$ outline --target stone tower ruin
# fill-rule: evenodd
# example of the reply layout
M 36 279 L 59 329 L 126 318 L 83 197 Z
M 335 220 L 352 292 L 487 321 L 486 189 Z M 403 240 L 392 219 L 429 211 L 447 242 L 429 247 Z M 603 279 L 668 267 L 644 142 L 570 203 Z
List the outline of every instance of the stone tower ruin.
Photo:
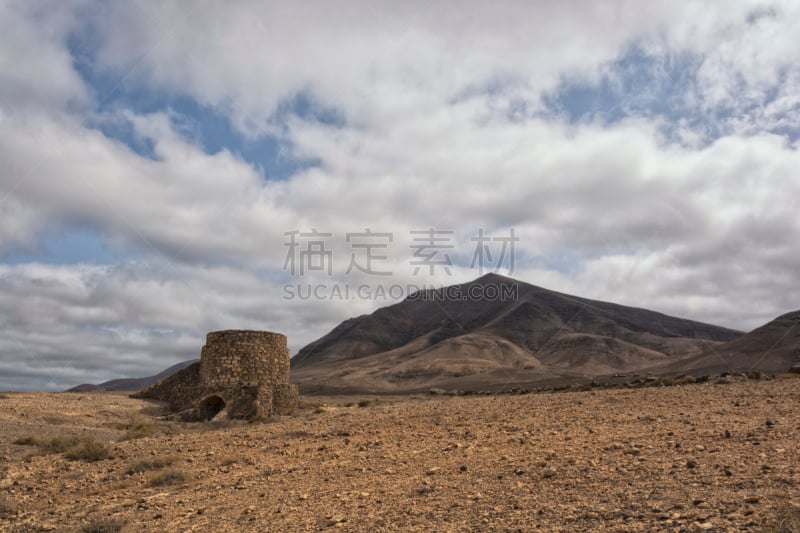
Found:
M 171 410 L 179 412 L 179 417 L 185 420 L 210 420 L 224 410 L 230 418 L 252 419 L 280 414 L 290 414 L 297 405 L 297 385 L 289 385 L 290 357 L 286 337 L 282 334 L 262 331 L 226 330 L 209 333 L 199 361 L 139 392 L 133 396 L 169 402 Z

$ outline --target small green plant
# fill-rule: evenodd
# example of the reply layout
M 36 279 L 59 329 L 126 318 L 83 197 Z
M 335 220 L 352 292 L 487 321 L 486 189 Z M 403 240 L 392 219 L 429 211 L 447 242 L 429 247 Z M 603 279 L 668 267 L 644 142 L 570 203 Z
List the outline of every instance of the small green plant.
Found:
M 175 485 L 184 483 L 189 477 L 181 470 L 169 468 L 153 476 L 150 480 L 149 485 L 153 487 L 168 485 Z
M 98 441 L 91 437 L 86 437 L 70 448 L 65 453 L 65 458 L 72 460 L 81 460 L 91 462 L 102 460 L 110 457 L 110 452 L 107 446 L 103 443 Z
M 119 441 L 127 441 L 152 436 L 157 432 L 157 427 L 151 423 L 143 422 L 128 427 L 126 432 L 118 438 Z
M 325 408 L 321 407 L 318 407 L 313 410 L 314 415 L 315 414 L 320 414 L 325 413 L 327 412 Z
M 20 437 L 13 441 L 13 444 L 18 445 L 31 445 L 35 446 L 39 444 L 39 440 L 35 437 L 31 435 Z
M 159 456 L 152 458 L 140 460 L 133 464 L 126 470 L 126 474 L 130 475 L 143 472 L 157 470 L 170 466 L 180 460 L 180 456 L 170 455 L 168 456 Z
M 95 520 L 82 528 L 82 533 L 117 533 L 124 527 L 126 523 L 124 520 L 117 518 L 104 518 Z

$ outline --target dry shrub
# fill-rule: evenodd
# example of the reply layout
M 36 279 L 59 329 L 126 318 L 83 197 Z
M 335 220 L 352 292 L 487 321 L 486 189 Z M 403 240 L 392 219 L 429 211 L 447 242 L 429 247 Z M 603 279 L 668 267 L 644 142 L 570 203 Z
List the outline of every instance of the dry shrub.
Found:
M 82 439 L 75 445 L 68 449 L 65 454 L 65 458 L 72 460 L 81 460 L 91 462 L 102 460 L 110 457 L 110 452 L 107 446 L 103 443 L 98 441 L 91 437 L 87 437 Z
M 157 470 L 170 466 L 180 460 L 180 456 L 170 455 L 168 456 L 161 456 L 140 460 L 133 464 L 126 470 L 126 474 L 130 474 L 130 475 L 143 472 Z
M 776 515 L 767 526 L 766 531 L 773 533 L 800 533 L 800 509 L 793 505 L 787 502 L 782 502 L 778 507 L 776 511 Z
M 10 531 L 12 533 L 43 533 L 49 531 L 49 530 L 42 526 L 37 525 L 29 523 L 22 523 L 14 526 Z
M 78 445 L 80 441 L 77 437 L 55 437 L 47 441 L 37 444 L 44 452 L 48 454 L 65 452 Z
M 181 470 L 172 468 L 169 468 L 153 476 L 150 480 L 149 485 L 153 487 L 168 485 L 184 484 L 188 478 L 187 474 Z
M 62 453 L 78 445 L 80 441 L 77 437 L 54 437 L 48 440 L 44 440 L 37 437 L 29 435 L 18 439 L 14 442 L 15 444 L 36 446 L 37 450 L 28 456 L 41 456 Z
M 53 425 L 61 425 L 69 422 L 69 419 L 64 417 L 58 416 L 46 416 L 42 419 L 47 423 Z
M 10 498 L 4 495 L 0 495 L 0 517 L 9 517 L 15 514 L 17 509 L 14 501 Z
M 107 446 L 91 437 L 85 437 L 81 439 L 72 436 L 66 437 L 54 437 L 48 440 L 44 440 L 32 435 L 27 435 L 14 440 L 14 444 L 36 446 L 37 450 L 28 456 L 30 457 L 64 453 L 65 458 L 72 460 L 96 461 L 108 458 L 110 454 Z
M 127 428 L 127 430 L 123 435 L 119 437 L 118 441 L 124 441 L 137 439 L 152 436 L 157 432 L 157 427 L 153 424 L 145 422 L 137 423 Z
M 235 455 L 232 455 L 221 458 L 220 463 L 220 465 L 224 467 L 226 466 L 230 466 L 237 463 L 241 461 L 241 457 Z
M 117 533 L 124 527 L 126 523 L 124 520 L 117 518 L 101 518 L 93 521 L 89 524 L 83 527 L 81 531 L 84 533 Z

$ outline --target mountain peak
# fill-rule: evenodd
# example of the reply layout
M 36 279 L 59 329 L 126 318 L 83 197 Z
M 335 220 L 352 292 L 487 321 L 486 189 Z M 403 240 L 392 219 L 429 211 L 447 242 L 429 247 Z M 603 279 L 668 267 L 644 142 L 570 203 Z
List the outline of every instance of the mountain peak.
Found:
M 492 272 L 456 287 L 457 292 L 442 288 L 440 293 L 454 298 L 409 299 L 380 309 L 372 314 L 348 320 L 326 335 L 302 349 L 292 361 L 293 380 L 302 385 L 399 392 L 424 389 L 430 387 L 470 389 L 511 381 L 543 379 L 561 376 L 592 376 L 634 371 L 662 364 L 674 358 L 700 353 L 711 345 L 739 337 L 740 332 L 637 308 L 579 298 L 541 288 Z M 472 291 L 471 287 L 484 287 L 514 285 L 514 292 Z
M 485 274 L 484 274 L 475 279 L 469 283 L 482 282 L 492 282 L 521 283 L 519 281 L 509 277 L 504 276 L 494 272 L 490 272 Z

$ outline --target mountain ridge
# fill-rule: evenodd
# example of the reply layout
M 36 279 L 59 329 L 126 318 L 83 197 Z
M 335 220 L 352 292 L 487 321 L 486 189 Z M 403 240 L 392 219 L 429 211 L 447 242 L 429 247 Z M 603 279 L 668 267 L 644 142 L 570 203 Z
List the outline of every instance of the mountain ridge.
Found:
M 662 373 L 678 372 L 695 375 L 725 372 L 742 372 L 759 371 L 769 373 L 785 372 L 791 367 L 800 363 L 800 310 L 782 314 L 769 322 L 731 341 L 716 346 L 702 353 L 655 370 Z
M 136 378 L 120 378 L 114 379 L 98 384 L 83 384 L 70 388 L 66 392 L 117 391 L 138 391 L 151 385 L 162 379 L 170 376 L 195 362 L 199 361 L 199 359 L 194 359 L 177 363 L 154 375 Z
M 489 274 L 466 283 L 424 291 L 369 314 L 348 319 L 323 336 L 301 349 L 292 361 L 293 379 L 308 391 L 338 386 L 400 392 L 447 384 L 473 388 L 482 384 L 480 376 L 500 371 L 506 380 L 519 380 L 586 377 L 639 370 L 669 363 L 674 358 L 698 355 L 718 344 L 741 337 L 742 332 L 644 309 L 568 295 L 495 274 Z M 492 294 L 513 295 L 508 298 L 492 298 Z

